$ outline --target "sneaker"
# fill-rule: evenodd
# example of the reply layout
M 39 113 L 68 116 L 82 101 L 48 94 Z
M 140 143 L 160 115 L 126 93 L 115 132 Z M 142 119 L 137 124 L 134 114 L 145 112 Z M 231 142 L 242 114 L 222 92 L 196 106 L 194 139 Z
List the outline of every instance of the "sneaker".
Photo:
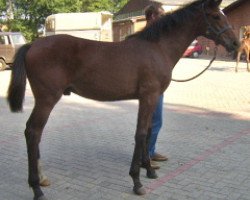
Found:
M 151 155 L 151 159 L 154 161 L 166 161 L 169 159 L 167 157 L 162 155 L 158 153 L 155 153 L 152 157 Z

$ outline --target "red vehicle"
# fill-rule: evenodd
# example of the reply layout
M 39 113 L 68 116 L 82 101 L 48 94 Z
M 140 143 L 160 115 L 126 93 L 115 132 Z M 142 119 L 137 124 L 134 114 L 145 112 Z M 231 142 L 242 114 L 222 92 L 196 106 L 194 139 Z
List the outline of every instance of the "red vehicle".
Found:
M 202 47 L 199 43 L 198 45 L 198 41 L 196 40 L 194 40 L 186 50 L 183 55 L 183 57 L 185 57 L 198 58 L 199 56 L 202 52 Z

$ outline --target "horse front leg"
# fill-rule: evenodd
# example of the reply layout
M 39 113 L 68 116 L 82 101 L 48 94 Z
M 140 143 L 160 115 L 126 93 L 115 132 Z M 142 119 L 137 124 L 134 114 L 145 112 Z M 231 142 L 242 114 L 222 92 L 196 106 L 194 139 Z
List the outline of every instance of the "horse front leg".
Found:
M 144 152 L 143 150 L 142 159 L 142 164 L 143 168 L 146 168 L 147 172 L 147 177 L 152 179 L 156 179 L 158 177 L 155 171 L 151 166 L 150 158 L 149 153 L 149 146 L 152 130 L 151 125 L 150 128 L 149 127 L 146 139 L 146 147 Z
M 247 71 L 250 72 L 249 64 L 250 60 L 249 61 L 250 54 L 250 50 L 246 53 L 247 59 Z
M 139 108 L 137 126 L 135 137 L 135 145 L 133 157 L 131 165 L 130 172 L 129 173 L 133 180 L 134 186 L 133 190 L 136 194 L 141 195 L 146 194 L 146 190 L 145 189 L 141 183 L 140 178 L 140 169 L 142 163 L 145 167 L 146 167 L 148 176 L 150 176 L 154 174 L 154 178 L 158 176 L 155 174 L 155 170 L 151 168 L 150 161 L 148 150 L 146 145 L 147 137 L 149 129 L 152 119 L 153 112 L 156 105 L 157 100 L 157 96 L 151 96 L 149 97 L 143 97 L 145 98 L 139 100 Z
M 238 72 L 238 65 L 240 60 L 241 52 L 239 51 L 237 55 L 237 59 L 236 63 L 235 72 Z
M 136 131 L 135 141 L 135 145 L 133 157 L 131 165 L 130 172 L 129 173 L 133 180 L 134 185 L 133 190 L 136 194 L 141 195 L 146 194 L 146 191 L 141 183 L 140 178 L 140 171 L 142 154 L 143 150 L 143 146 L 146 141 L 146 135 L 147 135 L 145 131 L 144 132 L 140 131 Z M 148 166 L 147 164 L 146 167 Z

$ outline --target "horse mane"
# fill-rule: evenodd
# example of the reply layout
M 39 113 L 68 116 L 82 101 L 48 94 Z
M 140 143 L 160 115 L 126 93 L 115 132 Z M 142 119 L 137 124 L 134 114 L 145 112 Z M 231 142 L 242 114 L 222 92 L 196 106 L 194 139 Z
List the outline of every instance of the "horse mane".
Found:
M 144 40 L 153 41 L 157 41 L 159 40 L 161 35 L 173 29 L 174 27 L 179 26 L 185 23 L 186 23 L 187 20 L 192 19 L 195 15 L 196 11 L 201 9 L 202 8 L 198 6 L 205 1 L 203 0 L 197 0 L 189 4 L 185 5 L 177 10 L 171 13 L 167 13 L 162 17 L 157 20 L 150 25 L 145 27 L 144 29 L 138 32 L 127 37 L 127 39 L 133 38 L 136 37 Z

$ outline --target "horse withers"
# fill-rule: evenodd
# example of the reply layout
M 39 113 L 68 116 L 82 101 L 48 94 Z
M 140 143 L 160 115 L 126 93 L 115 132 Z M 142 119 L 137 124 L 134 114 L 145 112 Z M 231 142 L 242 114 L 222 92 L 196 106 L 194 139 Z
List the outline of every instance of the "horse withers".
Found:
M 35 99 L 34 108 L 26 124 L 25 134 L 28 154 L 28 182 L 34 193 L 34 200 L 46 200 L 39 184 L 38 161 L 40 157 L 39 145 L 44 127 L 52 110 L 64 93 L 72 92 L 81 96 L 101 101 L 112 101 L 132 99 L 139 99 L 138 117 L 135 138 L 135 146 L 129 174 L 132 178 L 134 184 L 133 191 L 140 196 L 147 192 L 140 180 L 140 165 L 146 167 L 148 178 L 157 178 L 155 171 L 151 166 L 146 144 L 150 136 L 152 114 L 156 106 L 158 98 L 168 87 L 171 81 L 172 70 L 192 41 L 199 36 L 204 36 L 222 45 L 229 51 L 234 51 L 238 48 L 239 44 L 225 16 L 219 7 L 222 0 L 197 0 L 170 14 L 164 16 L 139 32 L 122 42 L 100 42 L 87 40 L 65 35 L 58 35 L 41 38 L 30 44 L 23 46 L 17 53 L 13 64 L 11 80 L 8 93 L 8 100 L 11 110 L 15 112 L 21 111 L 25 94 L 26 78 L 27 76 Z

